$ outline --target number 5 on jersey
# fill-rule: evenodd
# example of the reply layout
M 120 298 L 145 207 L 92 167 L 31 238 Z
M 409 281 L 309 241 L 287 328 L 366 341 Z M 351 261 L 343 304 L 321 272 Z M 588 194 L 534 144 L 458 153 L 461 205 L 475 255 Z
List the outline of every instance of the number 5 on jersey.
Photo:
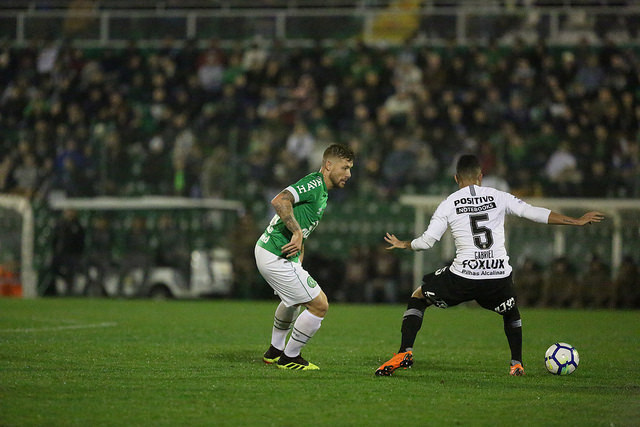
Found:
M 486 213 L 484 214 L 470 215 L 470 224 L 473 236 L 474 245 L 481 250 L 485 250 L 490 248 L 493 244 L 493 240 L 492 231 L 488 228 L 484 226 L 480 226 L 478 223 L 482 221 L 488 221 L 490 217 Z

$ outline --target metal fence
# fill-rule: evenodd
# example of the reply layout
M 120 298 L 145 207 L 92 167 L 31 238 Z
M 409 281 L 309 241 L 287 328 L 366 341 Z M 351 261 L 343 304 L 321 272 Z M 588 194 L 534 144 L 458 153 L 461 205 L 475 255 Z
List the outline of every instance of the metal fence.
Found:
M 413 7 L 400 8 L 377 3 L 372 7 L 363 2 L 341 7 L 313 7 L 301 2 L 293 7 L 226 7 L 220 2 L 213 2 L 209 8 L 190 7 L 104 8 L 97 7 L 76 9 L 26 7 L 21 9 L 0 9 L 0 38 L 21 44 L 37 40 L 67 38 L 79 46 L 98 46 L 123 44 L 133 40 L 150 45 L 159 45 L 167 40 L 218 39 L 224 44 L 231 44 L 259 37 L 268 40 L 283 40 L 290 45 L 311 45 L 320 41 L 353 38 L 370 42 L 389 42 L 385 34 L 403 30 L 416 42 L 442 44 L 453 41 L 459 44 L 484 43 L 493 40 L 504 43 L 511 43 L 518 38 L 528 41 L 540 38 L 552 44 L 574 44 L 584 40 L 597 44 L 608 38 L 620 43 L 638 41 L 640 25 L 640 4 L 604 7 L 501 7 L 481 2 L 463 3 L 453 6 L 435 7 L 432 2 L 415 2 Z

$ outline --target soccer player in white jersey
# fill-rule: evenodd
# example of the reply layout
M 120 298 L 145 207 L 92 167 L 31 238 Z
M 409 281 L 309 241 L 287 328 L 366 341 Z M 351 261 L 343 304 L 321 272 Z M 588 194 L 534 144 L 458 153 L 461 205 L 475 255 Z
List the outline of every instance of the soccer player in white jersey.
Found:
M 402 337 L 399 352 L 377 369 L 375 375 L 390 376 L 398 368 L 407 368 L 413 364 L 413 347 L 416 336 L 421 327 L 425 310 L 430 304 L 444 309 L 466 301 L 475 300 L 483 307 L 502 315 L 505 332 L 511 352 L 510 375 L 519 376 L 524 375 L 522 356 L 522 334 L 521 319 L 513 289 L 512 272 L 505 246 L 504 220 L 506 215 L 516 215 L 538 223 L 580 226 L 599 222 L 605 217 L 599 212 L 589 212 L 578 218 L 573 218 L 539 207 L 532 206 L 510 194 L 488 187 L 481 187 L 482 173 L 478 157 L 471 155 L 462 155 L 457 164 L 455 180 L 460 188 L 438 206 L 426 231 L 413 241 L 401 241 L 395 235 L 387 233 L 384 240 L 391 245 L 387 249 L 408 249 L 417 251 L 431 248 L 438 241 L 449 226 L 455 242 L 456 254 L 452 264 L 423 277 L 421 286 L 413 292 L 404 315 L 401 329 Z
M 257 242 L 255 248 L 255 260 L 260 273 L 281 299 L 275 313 L 270 347 L 263 356 L 263 361 L 268 364 L 276 363 L 279 368 L 297 370 L 318 370 L 317 366 L 304 359 L 301 355 L 301 349 L 320 327 L 328 309 L 327 297 L 318 284 L 303 267 L 304 243 L 309 235 L 317 226 L 324 213 L 327 204 L 328 190 L 343 188 L 350 176 L 355 153 L 349 148 L 339 144 L 333 144 L 325 150 L 320 171 L 308 175 L 281 191 L 271 202 L 277 213 Z M 306 310 L 298 316 L 300 306 L 305 306 Z M 290 328 L 294 328 L 288 341 L 286 339 Z

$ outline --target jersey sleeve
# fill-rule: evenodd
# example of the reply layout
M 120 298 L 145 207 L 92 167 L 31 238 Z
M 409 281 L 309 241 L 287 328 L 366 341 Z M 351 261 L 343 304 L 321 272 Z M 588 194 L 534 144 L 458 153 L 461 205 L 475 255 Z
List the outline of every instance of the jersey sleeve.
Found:
M 443 201 L 438 207 L 431 218 L 428 228 L 423 234 L 415 239 L 411 243 L 411 248 L 414 250 L 425 250 L 431 248 L 438 241 L 439 241 L 447 229 L 448 225 L 447 217 L 449 208 L 447 201 Z
M 506 213 L 525 218 L 538 223 L 548 223 L 548 219 L 551 211 L 548 209 L 540 207 L 535 207 L 508 193 L 504 193 L 507 203 Z
M 300 202 L 300 196 L 299 194 L 295 189 L 293 185 L 287 187 L 284 189 L 288 191 L 293 195 L 294 199 L 294 204 L 296 204 Z

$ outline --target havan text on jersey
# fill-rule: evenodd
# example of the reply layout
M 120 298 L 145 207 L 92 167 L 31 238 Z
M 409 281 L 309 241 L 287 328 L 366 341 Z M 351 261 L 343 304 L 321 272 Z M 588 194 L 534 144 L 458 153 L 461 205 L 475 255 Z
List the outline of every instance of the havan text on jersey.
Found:
M 307 192 L 312 190 L 323 185 L 322 178 L 317 178 L 317 179 L 310 181 L 305 184 L 297 185 L 294 187 L 299 194 Z

